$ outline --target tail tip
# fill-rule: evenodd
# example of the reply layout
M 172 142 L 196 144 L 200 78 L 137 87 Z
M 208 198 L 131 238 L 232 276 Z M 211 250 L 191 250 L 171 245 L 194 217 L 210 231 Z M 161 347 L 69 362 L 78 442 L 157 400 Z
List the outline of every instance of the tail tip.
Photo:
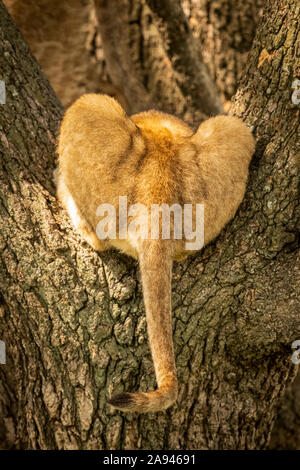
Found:
M 134 411 L 135 403 L 136 405 L 135 400 L 133 394 L 127 393 L 123 393 L 115 395 L 107 402 L 113 407 L 124 411 Z

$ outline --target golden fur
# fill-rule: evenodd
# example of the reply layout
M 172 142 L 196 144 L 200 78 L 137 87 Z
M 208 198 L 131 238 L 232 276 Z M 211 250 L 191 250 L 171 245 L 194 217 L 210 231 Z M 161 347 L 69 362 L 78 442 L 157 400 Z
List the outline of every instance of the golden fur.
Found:
M 204 204 L 204 245 L 213 240 L 234 215 L 243 198 L 248 174 L 248 168 L 254 149 L 254 140 L 250 131 L 239 118 L 227 116 L 218 116 L 203 122 L 195 133 L 180 120 L 170 115 L 155 111 L 149 111 L 129 117 L 115 100 L 105 95 L 88 94 L 81 97 L 67 110 L 61 126 L 58 149 L 59 157 L 59 166 L 56 176 L 58 196 L 69 213 L 76 228 L 95 249 L 101 251 L 113 246 L 134 257 L 139 259 L 149 339 L 158 386 L 158 390 L 147 393 L 125 393 L 112 397 L 109 404 L 121 410 L 143 412 L 163 410 L 173 404 L 177 396 L 177 382 L 172 340 L 171 313 L 171 281 L 172 259 L 180 260 L 192 253 L 185 248 L 185 237 L 181 240 L 174 239 L 172 226 L 170 239 L 143 239 L 130 235 L 124 240 L 117 237 L 101 241 L 95 233 L 99 218 L 96 214 L 97 207 L 104 203 L 112 204 L 118 213 L 119 196 L 128 196 L 128 206 L 141 202 L 150 210 L 151 204 Z

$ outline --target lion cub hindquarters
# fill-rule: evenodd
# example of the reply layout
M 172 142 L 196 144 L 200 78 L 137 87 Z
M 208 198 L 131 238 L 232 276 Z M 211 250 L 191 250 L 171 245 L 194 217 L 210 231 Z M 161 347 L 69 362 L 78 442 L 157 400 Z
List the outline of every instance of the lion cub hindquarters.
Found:
M 105 95 L 89 94 L 81 97 L 67 110 L 61 126 L 58 149 L 59 163 L 58 194 L 69 213 L 75 225 L 86 239 L 86 232 L 95 234 L 98 221 L 97 208 L 102 204 L 108 203 L 116 208 L 118 217 L 119 196 L 127 195 L 129 205 L 141 202 L 153 203 L 160 202 L 174 203 L 180 199 L 182 203 L 204 203 L 205 221 L 204 244 L 215 238 L 228 221 L 233 217 L 244 196 L 249 164 L 254 148 L 254 140 L 250 131 L 240 119 L 228 116 L 219 116 L 203 122 L 195 133 L 181 120 L 173 116 L 157 111 L 148 111 L 128 117 L 120 105 L 112 98 Z M 174 156 L 165 160 L 160 150 L 153 150 L 163 136 L 162 128 L 169 132 Z M 116 239 L 108 242 L 132 256 L 137 256 L 136 247 L 132 247 L 128 240 L 121 241 Z M 93 235 L 93 246 L 97 249 L 98 244 Z M 159 165 L 151 162 L 155 158 L 161 161 Z M 166 188 L 170 190 L 170 194 L 166 194 Z M 181 250 L 182 242 L 177 242 Z M 149 171 L 155 167 L 157 171 Z

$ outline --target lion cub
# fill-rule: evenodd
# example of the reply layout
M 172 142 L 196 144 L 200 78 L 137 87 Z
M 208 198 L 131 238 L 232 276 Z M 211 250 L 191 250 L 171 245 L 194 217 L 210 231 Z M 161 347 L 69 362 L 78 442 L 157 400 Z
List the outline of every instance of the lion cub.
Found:
M 217 116 L 202 123 L 196 132 L 176 117 L 156 111 L 148 111 L 128 117 L 120 105 L 112 98 L 106 95 L 88 94 L 78 99 L 67 111 L 62 122 L 58 144 L 59 162 L 56 179 L 58 197 L 68 212 L 75 227 L 92 247 L 100 251 L 114 246 L 139 260 L 149 339 L 158 386 L 157 390 L 146 393 L 123 393 L 112 397 L 109 403 L 119 410 L 145 412 L 163 410 L 172 405 L 177 398 L 178 388 L 172 338 L 171 309 L 171 283 L 172 261 L 182 259 L 214 239 L 235 214 L 244 196 L 249 164 L 254 150 L 254 139 L 248 127 L 237 117 Z M 156 227 L 151 226 L 154 218 Z

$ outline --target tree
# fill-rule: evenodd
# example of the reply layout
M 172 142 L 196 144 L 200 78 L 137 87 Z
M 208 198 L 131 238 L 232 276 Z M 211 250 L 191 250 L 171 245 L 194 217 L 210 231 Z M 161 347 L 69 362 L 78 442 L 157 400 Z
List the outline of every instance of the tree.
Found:
M 7 88 L 7 103 L 0 108 L 1 187 L 0 191 L 1 295 L 0 333 L 7 346 L 7 365 L 0 365 L 0 439 L 3 447 L 29 448 L 166 449 L 249 449 L 266 448 L 280 398 L 297 373 L 291 358 L 293 341 L 300 338 L 299 305 L 299 209 L 297 145 L 299 106 L 291 97 L 299 68 L 296 53 L 298 7 L 295 0 L 286 5 L 280 0 L 269 0 L 258 28 L 244 77 L 235 96 L 232 112 L 242 117 L 252 127 L 257 139 L 257 150 L 252 163 L 247 193 L 236 218 L 223 231 L 219 238 L 198 255 L 174 266 L 173 283 L 174 340 L 179 383 L 179 402 L 167 412 L 139 416 L 114 412 L 106 405 L 107 395 L 125 390 L 148 390 L 155 387 L 153 368 L 148 345 L 137 263 L 118 253 L 97 254 L 79 239 L 56 200 L 52 180 L 55 157 L 55 140 L 62 109 L 36 62 L 0 2 L 0 71 Z M 194 95 L 184 95 L 187 101 L 175 112 L 192 120 L 199 118 Z M 137 89 L 141 102 L 135 106 L 150 105 L 151 99 L 133 84 L 127 82 L 124 94 L 129 101 Z M 156 1 L 147 2 L 160 17 L 167 39 L 172 32 L 164 11 L 156 11 Z M 115 2 L 110 2 L 110 28 L 118 27 Z M 105 2 L 97 0 L 99 19 L 104 21 Z M 168 67 L 175 73 L 178 58 L 170 56 Z M 160 90 L 162 103 L 167 103 L 168 89 L 164 87 Z M 188 30 L 182 27 L 183 40 L 190 42 Z M 101 29 L 104 48 L 109 36 Z M 130 0 L 121 3 L 132 12 Z M 181 54 L 179 62 L 184 68 L 184 59 Z M 172 2 L 181 16 L 177 2 Z
M 91 0 L 76 0 L 69 2 L 54 0 L 5 0 L 4 3 L 13 17 L 14 21 L 22 33 L 43 70 L 46 70 L 52 86 L 58 96 L 63 96 L 63 104 L 68 106 L 81 94 L 87 90 L 92 91 L 97 90 L 98 80 L 95 66 L 90 59 L 86 44 L 92 40 L 92 25 L 88 27 L 91 14 Z

